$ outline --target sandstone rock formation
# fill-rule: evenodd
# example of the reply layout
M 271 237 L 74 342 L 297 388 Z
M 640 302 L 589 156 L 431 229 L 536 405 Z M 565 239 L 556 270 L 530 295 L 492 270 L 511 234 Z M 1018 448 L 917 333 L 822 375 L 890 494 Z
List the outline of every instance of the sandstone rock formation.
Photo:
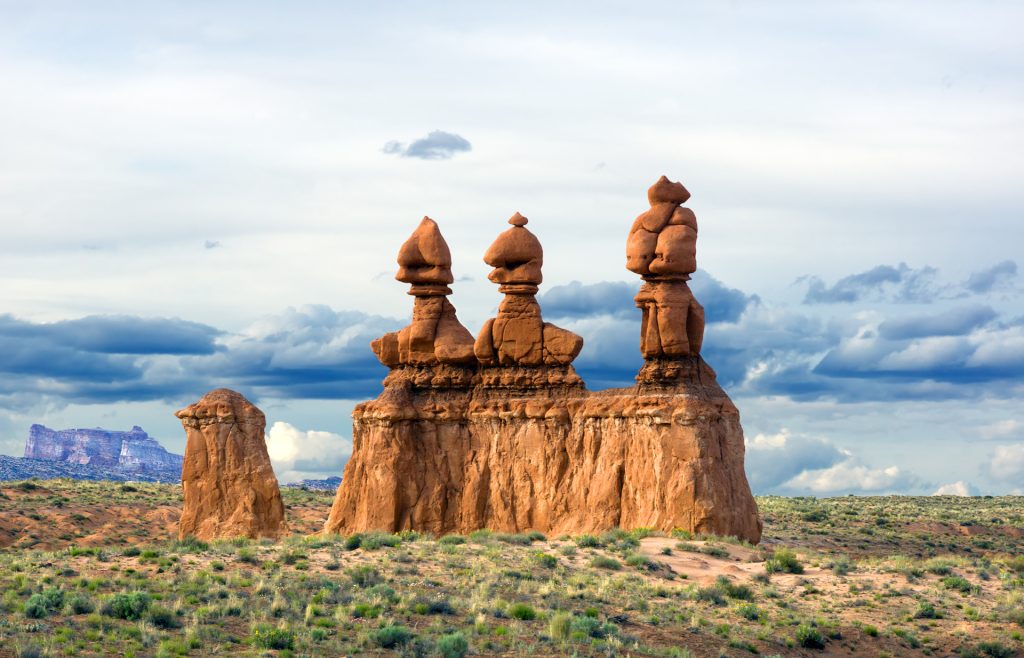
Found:
M 681 206 L 691 195 L 679 182 L 673 183 L 663 176 L 647 191 L 651 208 L 638 216 L 632 226 L 627 243 L 627 268 L 643 277 L 644 283 L 635 299 L 637 306 L 642 310 L 641 331 L 641 352 L 647 360 L 699 355 L 702 343 L 704 328 L 704 309 L 695 299 L 686 282 L 696 270 L 697 223 L 694 212 Z
M 43 459 L 111 469 L 126 473 L 147 473 L 160 476 L 169 475 L 175 480 L 179 479 L 182 465 L 182 456 L 170 453 L 140 427 L 135 426 L 127 432 L 102 429 L 76 429 L 54 430 L 35 423 L 30 428 L 26 442 L 24 456 L 30 459 Z
M 190 535 L 205 540 L 236 537 L 277 537 L 285 530 L 284 509 L 277 481 L 270 462 L 265 441 L 265 418 L 263 413 L 237 392 L 226 389 L 218 389 L 206 394 L 196 403 L 175 413 L 186 430 L 187 440 L 182 477 L 184 506 L 179 525 L 179 536 L 183 538 Z
M 455 309 L 446 298 L 452 292 L 448 285 L 453 282 L 450 251 L 435 221 L 425 216 L 420 224 L 399 251 L 397 280 L 411 284 L 409 294 L 415 296 L 412 323 L 400 331 L 389 333 L 371 343 L 371 347 L 381 362 L 390 367 L 447 364 L 459 366 L 474 363 L 472 334 L 458 321 Z
M 380 397 L 357 406 L 353 415 L 353 450 L 324 531 L 329 532 L 412 529 L 439 534 L 488 528 L 509 533 L 531 529 L 554 534 L 596 532 L 614 528 L 654 527 L 736 536 L 756 543 L 762 528 L 743 468 L 744 446 L 738 411 L 716 382 L 714 372 L 701 360 L 689 326 L 698 315 L 685 282 L 692 270 L 696 221 L 679 205 L 689 197 L 684 188 L 663 178 L 649 192 L 652 209 L 662 219 L 637 219 L 643 234 L 629 239 L 630 268 L 639 267 L 652 291 L 642 307 L 654 337 L 635 387 L 588 392 L 570 364 L 583 346 L 581 337 L 543 321 L 534 295 L 541 280 L 542 250 L 535 236 L 525 228 L 526 219 L 517 214 L 484 256 L 494 270 L 489 277 L 505 295 L 496 317 L 486 322 L 473 347 L 477 363 L 461 361 L 455 377 L 451 363 L 393 364 Z
M 497 317 L 487 320 L 475 341 L 474 353 L 482 366 L 569 366 L 582 349 L 583 341 L 580 336 L 542 320 L 540 308 L 535 298 L 542 276 L 543 250 L 537 238 L 525 227 L 529 220 L 517 212 L 508 222 L 514 227 L 500 234 L 484 255 L 484 261 L 495 269 L 487 276 L 492 282 L 500 284 L 498 291 L 506 295 L 499 307 Z

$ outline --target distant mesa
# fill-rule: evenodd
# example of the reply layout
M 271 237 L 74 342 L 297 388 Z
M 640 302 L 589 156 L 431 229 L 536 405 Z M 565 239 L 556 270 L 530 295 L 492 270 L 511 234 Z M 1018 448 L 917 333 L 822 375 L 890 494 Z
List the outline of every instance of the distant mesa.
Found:
M 635 387 L 589 392 L 571 365 L 583 346 L 583 337 L 544 321 L 535 296 L 542 281 L 543 248 L 518 211 L 483 256 L 503 297 L 495 317 L 487 320 L 474 340 L 447 299 L 452 279 L 450 253 L 435 221 L 425 218 L 398 254 L 398 280 L 409 283 L 414 300 L 411 324 L 372 342 L 373 351 L 390 370 L 379 398 L 357 405 L 353 414 L 353 449 L 324 530 L 329 533 L 414 530 L 440 534 L 487 528 L 505 532 L 535 530 L 558 535 L 644 527 L 733 536 L 757 543 L 763 526 L 744 471 L 744 441 L 738 410 L 717 383 L 715 373 L 700 357 L 705 313 L 686 283 L 696 268 L 697 221 L 693 212 L 682 206 L 691 196 L 684 186 L 663 176 L 648 191 L 649 208 L 636 218 L 627 237 L 626 267 L 644 279 L 634 303 L 641 309 L 640 347 L 644 360 Z
M 199 401 L 175 413 L 181 421 L 187 436 L 186 449 L 181 477 L 184 501 L 179 527 L 179 537 L 193 536 L 205 540 L 238 537 L 261 538 L 277 538 L 286 530 L 283 501 L 267 450 L 265 436 L 265 416 L 258 408 L 237 392 L 227 389 L 217 389 L 206 394 Z
M 24 458 L 31 460 L 43 460 L 84 467 L 78 470 L 88 474 L 90 469 L 124 475 L 126 479 L 133 474 L 163 481 L 175 481 L 179 479 L 184 457 L 169 452 L 139 426 L 134 426 L 130 431 L 117 431 L 98 428 L 94 429 L 74 429 L 54 430 L 35 423 L 30 428 L 25 447 Z

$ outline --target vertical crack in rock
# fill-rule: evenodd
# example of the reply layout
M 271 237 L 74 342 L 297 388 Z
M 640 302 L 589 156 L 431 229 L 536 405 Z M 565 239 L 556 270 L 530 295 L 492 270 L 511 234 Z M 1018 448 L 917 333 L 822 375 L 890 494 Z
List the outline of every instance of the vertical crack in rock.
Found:
M 640 348 L 645 360 L 633 387 L 589 392 L 571 365 L 584 343 L 580 336 L 544 321 L 535 296 L 542 281 L 543 249 L 518 212 L 483 256 L 493 269 L 488 277 L 504 296 L 495 318 L 488 319 L 474 340 L 447 300 L 452 280 L 450 252 L 435 222 L 426 217 L 399 250 L 397 279 L 412 284 L 409 293 L 415 297 L 411 325 L 373 341 L 372 350 L 390 370 L 378 399 L 358 404 L 353 414 L 353 450 L 325 527 L 326 532 L 411 529 L 438 534 L 482 529 L 570 534 L 639 527 L 731 535 L 756 543 L 761 538 L 761 521 L 743 469 L 744 445 L 738 410 L 717 383 L 714 371 L 701 358 L 705 312 L 686 284 L 696 267 L 697 222 L 693 212 L 682 206 L 690 196 L 684 187 L 663 177 L 648 190 L 649 209 L 635 219 L 627 240 L 627 268 L 644 278 L 635 300 L 641 311 Z M 416 496 L 403 495 L 410 483 L 416 483 Z

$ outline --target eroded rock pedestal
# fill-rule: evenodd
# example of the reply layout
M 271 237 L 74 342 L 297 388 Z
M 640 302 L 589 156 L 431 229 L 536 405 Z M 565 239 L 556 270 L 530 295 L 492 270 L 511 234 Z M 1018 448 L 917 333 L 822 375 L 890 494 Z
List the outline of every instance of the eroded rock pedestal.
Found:
M 192 536 L 205 540 L 238 537 L 258 538 L 263 537 L 277 538 L 285 529 L 284 507 L 265 443 L 265 418 L 263 413 L 237 392 L 226 389 L 218 389 L 207 394 L 196 403 L 176 413 L 186 431 L 187 441 L 182 474 L 184 504 L 179 526 L 179 537 Z
M 484 258 L 495 269 L 490 276 L 506 295 L 495 318 L 485 323 L 474 344 L 475 362 L 403 358 L 392 360 L 384 391 L 377 399 L 355 407 L 352 452 L 324 531 L 346 533 L 376 529 L 390 531 L 409 529 L 440 534 L 488 528 L 508 533 L 534 529 L 547 533 L 570 534 L 639 527 L 732 535 L 754 542 L 760 540 L 761 522 L 743 470 L 744 445 L 739 413 L 699 355 L 700 341 L 691 337 L 692 293 L 683 306 L 675 301 L 686 284 L 688 263 L 673 265 L 663 279 L 653 274 L 654 292 L 637 296 L 646 320 L 642 342 L 654 346 L 654 332 L 660 349 L 644 349 L 645 362 L 634 387 L 588 392 L 570 364 L 583 346 L 581 337 L 543 321 L 535 298 L 542 260 L 540 246 L 518 213 Z M 673 209 L 659 209 L 671 219 L 682 200 L 670 200 Z M 671 347 L 670 335 L 685 343 L 686 350 Z M 671 234 L 665 249 L 680 249 Z M 695 244 L 694 236 L 676 231 Z

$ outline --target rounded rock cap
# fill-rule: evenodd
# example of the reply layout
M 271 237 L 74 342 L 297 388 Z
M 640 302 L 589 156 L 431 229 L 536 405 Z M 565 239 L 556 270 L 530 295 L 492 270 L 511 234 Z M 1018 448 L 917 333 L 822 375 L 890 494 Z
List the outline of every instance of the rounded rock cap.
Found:
M 264 413 L 238 392 L 223 387 L 206 393 L 198 402 L 176 412 L 175 416 L 184 421 L 195 421 L 204 424 L 213 423 L 250 422 L 265 423 Z
M 648 189 L 648 195 L 649 202 L 652 206 L 663 203 L 681 204 L 686 202 L 691 196 L 685 187 L 679 182 L 672 182 L 666 176 L 662 175 L 658 181 Z

